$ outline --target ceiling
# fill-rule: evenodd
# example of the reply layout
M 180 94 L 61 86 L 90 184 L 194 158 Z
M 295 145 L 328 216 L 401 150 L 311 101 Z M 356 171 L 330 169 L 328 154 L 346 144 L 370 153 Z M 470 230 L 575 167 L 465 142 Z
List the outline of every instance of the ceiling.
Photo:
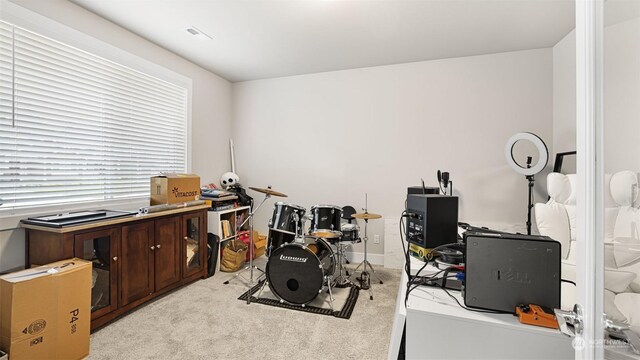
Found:
M 70 0 L 75 3 L 233 82 L 428 60 L 551 47 L 574 28 L 574 2 L 570 0 L 377 0 L 210 0 Z M 186 31 L 192 25 L 213 38 L 201 41 Z

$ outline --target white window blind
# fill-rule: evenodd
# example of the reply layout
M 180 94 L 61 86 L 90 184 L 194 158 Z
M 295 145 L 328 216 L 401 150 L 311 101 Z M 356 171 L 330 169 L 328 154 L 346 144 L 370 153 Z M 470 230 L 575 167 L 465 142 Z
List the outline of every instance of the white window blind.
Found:
M 187 89 L 118 64 L 7 23 L 0 23 L 0 46 L 4 55 L 0 60 L 0 199 L 0 209 L 149 196 L 149 176 L 167 171 L 184 172 L 186 164 Z

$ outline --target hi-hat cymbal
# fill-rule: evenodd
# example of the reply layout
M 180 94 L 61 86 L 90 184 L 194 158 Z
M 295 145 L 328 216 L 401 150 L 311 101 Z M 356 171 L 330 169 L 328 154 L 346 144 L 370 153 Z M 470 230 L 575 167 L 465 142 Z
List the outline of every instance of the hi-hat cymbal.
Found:
M 281 197 L 288 197 L 287 195 L 273 190 L 270 188 L 266 188 L 250 187 L 248 188 L 258 192 L 272 196 Z
M 382 218 L 382 215 L 371 213 L 366 212 L 364 213 L 357 213 L 352 215 L 353 218 L 360 219 L 369 220 L 374 219 L 378 219 Z

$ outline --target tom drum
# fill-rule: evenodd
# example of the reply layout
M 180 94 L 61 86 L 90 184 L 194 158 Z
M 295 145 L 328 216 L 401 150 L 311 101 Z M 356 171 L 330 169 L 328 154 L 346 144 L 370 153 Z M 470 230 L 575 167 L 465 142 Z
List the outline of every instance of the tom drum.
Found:
M 359 233 L 360 227 L 356 224 L 352 224 L 346 223 L 341 225 L 342 236 L 340 237 L 338 242 L 345 243 L 349 243 L 353 244 L 361 242 L 361 238 L 359 237 Z
M 315 205 L 311 207 L 311 222 L 309 230 L 309 235 L 324 238 L 337 238 L 341 236 L 341 220 L 342 210 L 340 207 L 332 205 Z
M 297 232 L 302 233 L 302 219 L 307 209 L 297 205 L 280 202 L 276 202 L 274 206 L 273 214 L 268 226 L 271 229 L 277 231 L 295 235 Z

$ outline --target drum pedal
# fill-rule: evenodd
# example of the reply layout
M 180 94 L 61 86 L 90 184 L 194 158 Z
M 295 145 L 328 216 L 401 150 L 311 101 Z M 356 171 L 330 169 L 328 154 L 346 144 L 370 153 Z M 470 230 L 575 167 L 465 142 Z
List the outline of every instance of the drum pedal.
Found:
M 361 289 L 366 290 L 368 290 L 370 287 L 370 277 L 368 272 L 364 271 L 360 274 L 362 275 L 356 279 L 360 282 L 360 285 Z

